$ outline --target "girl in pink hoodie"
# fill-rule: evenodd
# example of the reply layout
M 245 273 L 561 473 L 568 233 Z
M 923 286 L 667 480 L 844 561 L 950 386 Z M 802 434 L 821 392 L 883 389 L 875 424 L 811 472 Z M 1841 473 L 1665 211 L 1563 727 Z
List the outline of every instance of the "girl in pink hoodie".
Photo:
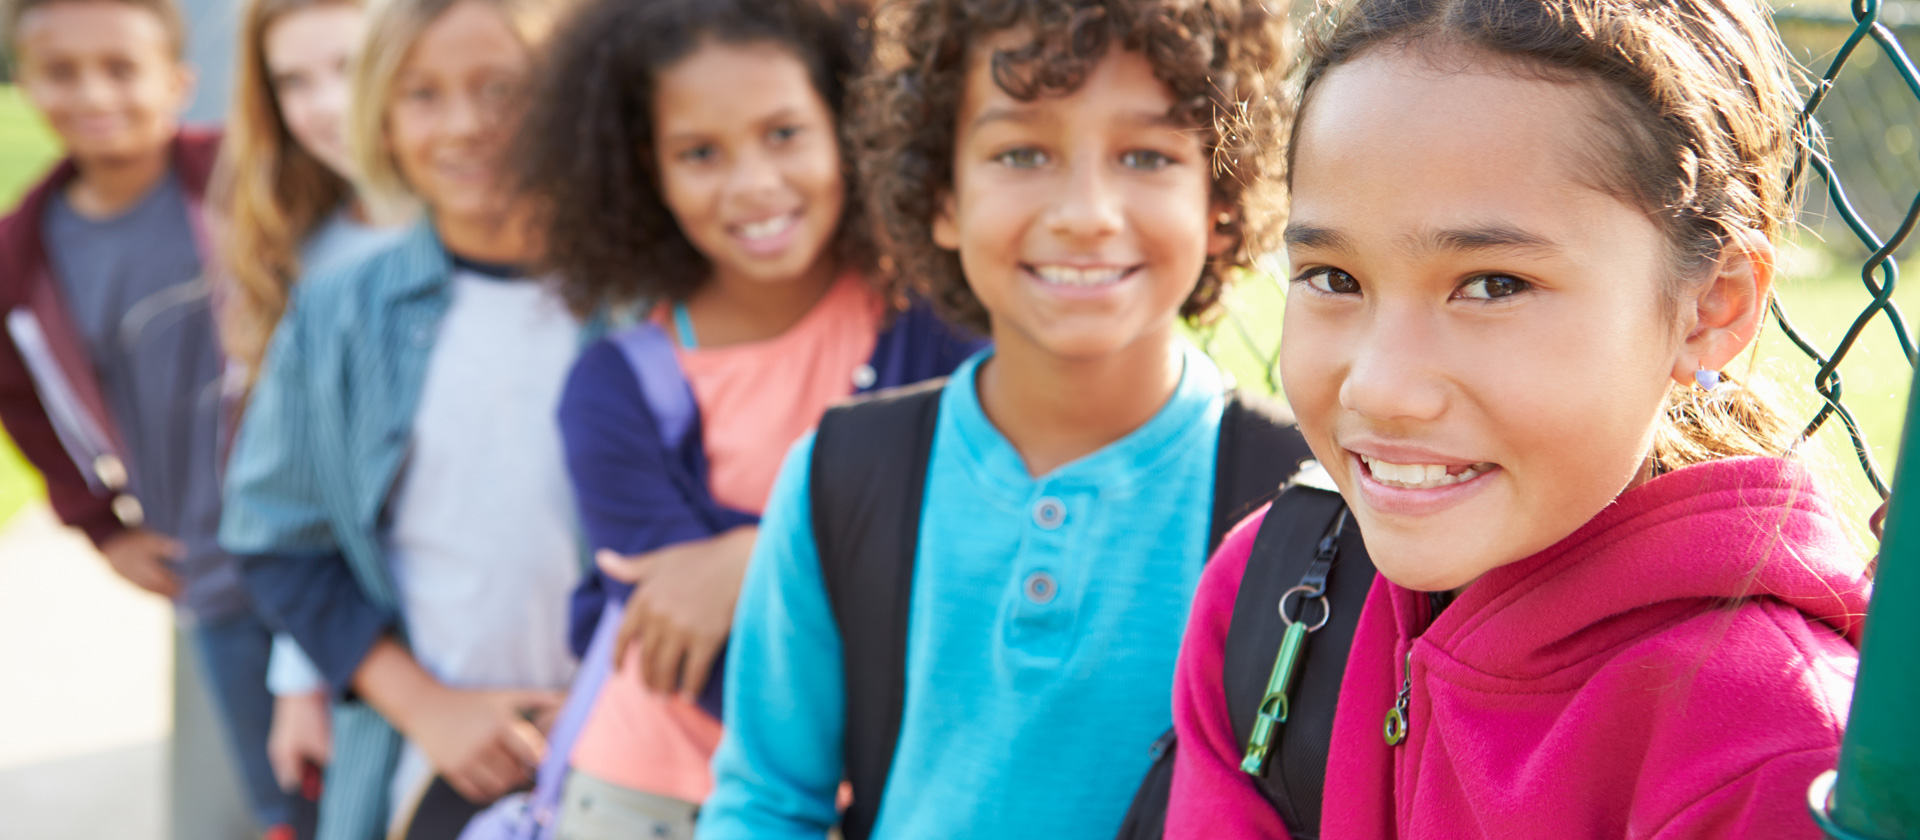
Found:
M 1256 526 L 1243 526 L 1205 571 L 1176 678 L 1178 758 L 1166 829 L 1168 838 L 1323 836 L 1327 838 L 1818 837 L 1805 808 L 1808 783 L 1835 762 L 1847 714 L 1869 586 L 1863 555 L 1792 450 L 1796 430 L 1732 372 L 1762 326 L 1775 275 L 1775 241 L 1793 218 L 1786 176 L 1802 143 L 1789 61 L 1757 0 L 1348 0 L 1312 28 L 1294 145 L 1289 250 L 1292 278 L 1281 357 L 1284 388 L 1312 448 L 1346 501 L 1379 573 L 1361 613 L 1333 720 L 1321 825 L 1288 826 L 1240 766 L 1244 751 L 1221 687 L 1225 640 Z

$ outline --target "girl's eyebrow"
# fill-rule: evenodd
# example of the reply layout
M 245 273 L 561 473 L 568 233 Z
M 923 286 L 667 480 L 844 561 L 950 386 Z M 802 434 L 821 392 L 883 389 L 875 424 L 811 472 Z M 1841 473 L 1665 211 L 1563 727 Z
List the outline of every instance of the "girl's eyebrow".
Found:
M 1288 225 L 1283 232 L 1283 240 L 1288 247 L 1294 247 L 1325 251 L 1348 252 L 1353 250 L 1350 240 L 1343 234 L 1333 229 L 1314 225 L 1295 222 Z
M 1399 244 L 1410 253 L 1507 251 L 1516 252 L 1557 253 L 1560 249 L 1558 243 L 1537 234 L 1509 225 L 1496 223 L 1469 227 L 1438 229 L 1402 237 Z M 1325 251 L 1351 252 L 1355 249 L 1350 239 L 1335 229 L 1304 223 L 1292 223 L 1284 231 L 1283 236 L 1286 246 Z
M 1431 230 L 1424 233 L 1403 238 L 1402 243 L 1409 251 L 1435 252 L 1440 251 L 1463 252 L 1502 251 L 1515 252 L 1559 252 L 1559 245 L 1547 238 L 1511 225 L 1493 223 L 1469 227 Z

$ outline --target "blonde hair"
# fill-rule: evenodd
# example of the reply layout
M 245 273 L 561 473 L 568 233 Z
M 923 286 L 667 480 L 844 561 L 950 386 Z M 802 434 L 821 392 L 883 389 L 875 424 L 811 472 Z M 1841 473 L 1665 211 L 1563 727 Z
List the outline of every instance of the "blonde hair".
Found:
M 525 45 L 534 46 L 543 43 L 566 4 L 563 0 L 383 0 L 375 6 L 355 68 L 348 124 L 348 144 L 360 179 L 362 198 L 382 212 L 393 213 L 414 203 L 414 194 L 401 173 L 386 138 L 387 112 L 395 79 L 415 42 L 436 19 L 461 2 L 480 3 L 497 12 Z
M 214 182 L 214 202 L 222 220 L 219 255 L 228 292 L 220 313 L 221 339 L 228 357 L 239 366 L 243 387 L 250 389 L 258 374 L 268 344 L 286 308 L 290 288 L 300 275 L 300 247 L 330 211 L 352 198 L 352 185 L 303 148 L 287 128 L 272 82 L 265 49 L 265 35 L 272 24 L 289 13 L 331 4 L 360 8 L 361 0 L 249 0 L 244 7 L 233 98 Z

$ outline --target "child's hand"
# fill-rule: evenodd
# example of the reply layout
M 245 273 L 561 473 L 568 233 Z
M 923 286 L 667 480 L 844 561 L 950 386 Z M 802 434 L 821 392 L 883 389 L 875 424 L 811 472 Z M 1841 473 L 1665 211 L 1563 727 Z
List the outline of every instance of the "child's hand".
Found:
M 301 786 L 304 766 L 308 763 L 323 767 L 330 761 L 330 710 L 326 691 L 276 697 L 267 745 L 267 752 L 275 778 L 283 790 L 296 790 Z
M 421 749 L 438 773 L 461 795 L 474 803 L 488 803 L 526 784 L 545 753 L 546 739 L 533 720 L 550 719 L 565 697 L 557 691 L 470 691 L 443 689 L 441 693 L 406 722 L 403 733 Z
M 177 542 L 145 529 L 133 528 L 109 539 L 100 549 L 113 570 L 122 577 L 142 589 L 170 599 L 176 596 L 179 590 L 179 581 L 171 566 L 184 554 L 184 548 Z
M 615 663 L 625 663 L 628 647 L 637 639 L 644 640 L 640 654 L 642 681 L 656 693 L 678 692 L 689 701 L 697 699 L 728 636 L 744 573 L 758 528 L 746 525 L 708 539 L 678 544 L 633 558 L 602 550 L 597 557 L 599 568 L 612 578 L 637 585 L 627 606 L 614 651 Z

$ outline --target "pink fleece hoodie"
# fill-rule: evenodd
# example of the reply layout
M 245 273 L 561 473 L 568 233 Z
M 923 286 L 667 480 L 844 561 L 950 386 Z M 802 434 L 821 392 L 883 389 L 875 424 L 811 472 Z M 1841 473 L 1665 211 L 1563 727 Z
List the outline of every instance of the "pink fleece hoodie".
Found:
M 1857 647 L 1870 587 L 1834 513 L 1796 462 L 1775 459 L 1734 459 L 1679 470 L 1623 494 L 1580 530 L 1542 553 L 1489 572 L 1434 619 L 1426 596 L 1377 578 L 1361 618 L 1336 713 L 1321 832 L 1324 838 L 1818 837 L 1805 806 L 1808 783 L 1837 759 L 1858 661 Z M 1222 644 L 1256 525 L 1250 522 L 1229 539 L 1203 578 L 1176 678 L 1175 715 L 1181 741 L 1166 836 L 1172 838 L 1286 837 L 1285 828 L 1237 767 L 1240 754 L 1221 695 Z M 1397 748 L 1384 743 L 1382 727 L 1407 670 L 1411 650 L 1410 734 Z

